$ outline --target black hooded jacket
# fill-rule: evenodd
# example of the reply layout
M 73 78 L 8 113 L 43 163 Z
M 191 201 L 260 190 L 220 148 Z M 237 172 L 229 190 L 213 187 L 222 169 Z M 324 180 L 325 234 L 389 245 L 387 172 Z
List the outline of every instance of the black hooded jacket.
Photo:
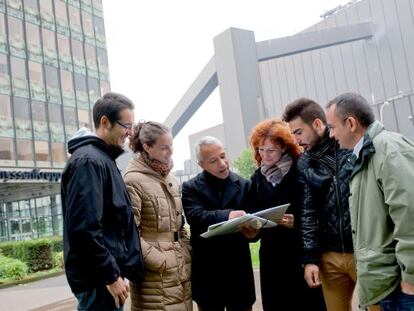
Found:
M 71 139 L 68 144 L 68 150 L 72 155 L 63 171 L 61 192 L 64 223 L 64 257 L 66 274 L 70 287 L 75 294 L 100 286 L 113 283 L 120 276 L 139 283 L 143 277 L 143 264 L 138 234 L 135 225 L 129 197 L 121 175 L 116 165 L 115 160 L 123 151 L 109 147 L 102 139 L 92 135 L 88 135 Z

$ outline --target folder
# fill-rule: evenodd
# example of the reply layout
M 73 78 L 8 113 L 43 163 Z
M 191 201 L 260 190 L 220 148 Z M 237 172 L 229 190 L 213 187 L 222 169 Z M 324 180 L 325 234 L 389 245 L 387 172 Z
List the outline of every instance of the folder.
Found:
M 273 227 L 277 226 L 277 221 L 282 219 L 287 209 L 290 205 L 290 203 L 277 206 L 273 207 L 251 214 L 246 214 L 240 217 L 231 219 L 209 226 L 207 231 L 201 234 L 200 236 L 206 238 L 212 237 L 214 236 L 230 234 L 238 232 L 243 227 L 252 227 L 256 229 Z

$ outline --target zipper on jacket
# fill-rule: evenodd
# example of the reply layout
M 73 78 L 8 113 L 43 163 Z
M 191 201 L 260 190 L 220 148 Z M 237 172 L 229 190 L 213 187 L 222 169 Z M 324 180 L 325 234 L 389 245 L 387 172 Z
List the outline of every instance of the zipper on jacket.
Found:
M 335 147 L 334 151 L 335 163 L 335 171 L 334 182 L 336 194 L 337 203 L 337 207 L 339 214 L 339 222 L 340 236 L 342 249 L 342 253 L 345 253 L 345 248 L 343 236 L 343 211 L 341 202 L 340 198 L 341 198 L 338 184 L 337 179 L 338 181 L 338 163 L 337 154 L 337 150 Z
M 335 188 L 336 200 L 337 204 L 336 204 L 338 215 L 339 213 L 339 228 L 340 240 L 343 254 L 344 252 L 345 254 L 345 249 L 343 237 L 343 215 L 339 198 L 340 194 L 339 193 L 337 179 L 337 175 L 336 177 L 338 164 L 337 163 L 337 156 L 336 149 L 334 150 L 335 166 L 335 174 L 332 174 L 330 169 L 327 165 L 317 158 L 313 157 L 311 158 L 315 160 L 325 167 L 328 173 L 332 176 Z
M 339 195 L 340 195 L 339 192 L 338 187 L 337 178 L 338 177 L 334 176 L 333 177 L 335 188 L 337 203 L 337 209 L 339 216 L 339 223 L 340 237 L 342 249 L 342 253 L 345 253 L 345 248 L 343 238 L 343 216 L 342 209 L 340 204 Z

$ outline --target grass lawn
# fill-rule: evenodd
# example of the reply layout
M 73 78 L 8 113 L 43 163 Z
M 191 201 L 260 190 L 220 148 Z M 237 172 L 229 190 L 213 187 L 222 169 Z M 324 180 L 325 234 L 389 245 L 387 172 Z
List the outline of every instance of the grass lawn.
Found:
M 251 254 L 252 262 L 254 268 L 259 268 L 259 256 L 260 240 L 254 243 L 250 243 L 250 250 Z

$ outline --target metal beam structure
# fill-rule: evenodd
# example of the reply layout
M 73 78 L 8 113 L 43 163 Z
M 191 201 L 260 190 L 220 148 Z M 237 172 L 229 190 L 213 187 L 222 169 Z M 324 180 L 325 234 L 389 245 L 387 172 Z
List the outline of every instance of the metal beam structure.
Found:
M 258 61 L 265 61 L 271 59 L 288 56 L 296 54 L 337 45 L 360 40 L 368 39 L 372 37 L 374 33 L 371 21 L 347 26 L 342 26 L 320 31 L 300 33 L 292 36 L 281 38 L 257 42 L 257 49 Z
M 179 132 L 198 109 L 216 88 L 218 84 L 217 74 L 214 57 L 212 57 L 205 66 L 175 107 L 163 123 L 171 128 L 173 136 L 176 136 Z
M 259 107 L 262 103 L 262 90 L 259 66 L 258 65 L 256 44 L 254 32 L 235 28 L 230 28 L 214 38 L 215 59 L 220 93 L 224 132 L 227 152 L 231 160 L 237 158 L 242 150 L 246 148 L 248 143 L 247 140 L 251 130 L 263 117 L 260 113 L 264 110 Z
M 320 31 L 300 33 L 292 36 L 259 42 L 256 43 L 256 66 L 258 66 L 258 62 L 285 56 L 350 42 L 369 39 L 375 34 L 372 22 L 364 22 L 347 26 L 342 26 Z M 182 98 L 168 116 L 164 123 L 172 129 L 173 136 L 175 137 L 218 85 L 216 63 L 222 62 L 222 60 L 217 60 L 215 55 L 210 60 L 191 85 Z M 254 105 L 257 113 L 262 114 L 260 104 L 261 97 L 257 101 Z M 237 55 L 241 56 L 244 51 L 235 51 L 233 58 Z M 222 101 L 222 111 L 226 111 L 224 104 Z M 244 44 L 237 44 L 242 48 Z M 231 35 L 227 39 L 232 40 Z M 252 64 L 245 64 L 251 67 Z M 243 73 L 248 74 L 248 70 Z

